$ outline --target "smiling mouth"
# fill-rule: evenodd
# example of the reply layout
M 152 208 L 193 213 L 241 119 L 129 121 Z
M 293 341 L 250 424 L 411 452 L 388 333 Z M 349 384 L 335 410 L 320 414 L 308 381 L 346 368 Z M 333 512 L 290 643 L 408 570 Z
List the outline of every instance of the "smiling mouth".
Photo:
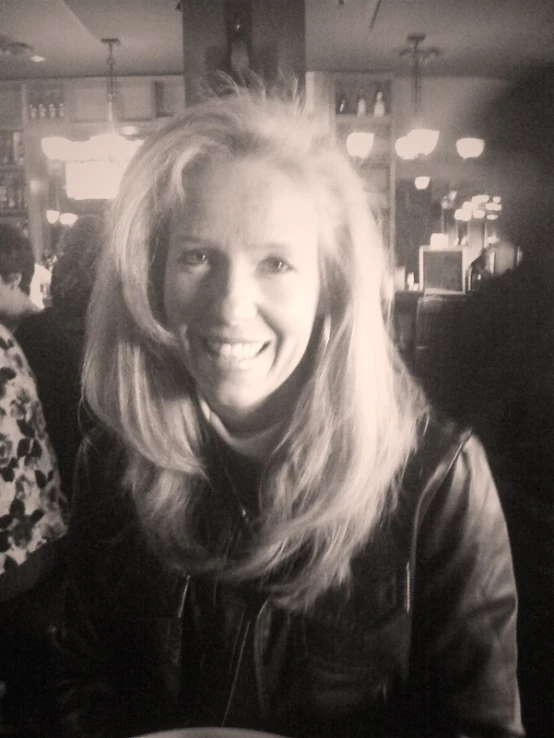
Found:
M 269 342 L 227 342 L 219 340 L 202 338 L 202 344 L 212 358 L 216 360 L 232 363 L 240 363 L 250 361 L 259 355 L 267 346 Z

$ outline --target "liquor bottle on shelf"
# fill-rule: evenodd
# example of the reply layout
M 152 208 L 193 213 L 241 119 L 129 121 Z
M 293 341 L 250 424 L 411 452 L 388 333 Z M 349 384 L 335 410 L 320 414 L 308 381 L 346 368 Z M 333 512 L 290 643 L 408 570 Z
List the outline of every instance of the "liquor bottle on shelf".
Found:
M 25 183 L 22 177 L 19 182 L 17 187 L 16 198 L 16 209 L 20 211 L 27 211 L 27 195 Z
M 0 151 L 1 155 L 0 162 L 3 165 L 8 165 L 13 163 L 13 156 L 12 133 L 9 131 L 1 131 L 1 146 Z
M 386 107 L 384 97 L 384 92 L 379 88 L 376 92 L 375 97 L 373 108 L 373 116 L 377 118 L 384 117 L 386 113 Z
M 363 90 L 360 90 L 357 99 L 356 114 L 359 116 L 365 116 L 367 113 L 367 99 L 365 94 Z
M 7 209 L 8 197 L 7 184 L 5 175 L 0 175 L 0 211 L 4 211 Z
M 43 120 L 47 118 L 48 114 L 47 108 L 43 99 L 40 99 L 37 106 L 37 112 L 38 110 L 37 118 L 41 120 Z
M 231 9 L 226 19 L 227 35 L 227 64 L 232 76 L 236 76 L 240 80 L 244 79 L 244 75 L 250 70 L 251 64 L 251 12 L 246 4 L 238 4 Z
M 21 166 L 23 165 L 25 160 L 23 136 L 21 131 L 14 131 L 12 135 L 12 140 L 13 162 L 14 163 Z
M 7 210 L 17 210 L 17 202 L 16 198 L 17 192 L 17 179 L 14 175 L 10 177 L 7 177 Z
M 346 94 L 343 90 L 337 96 L 336 112 L 339 114 L 348 114 L 348 102 Z
M 63 95 L 63 93 L 61 93 L 57 105 L 57 116 L 60 120 L 65 118 L 65 105 Z
M 57 116 L 57 105 L 55 93 L 54 91 L 50 91 L 47 97 L 47 117 L 50 119 L 55 119 Z
M 29 97 L 28 112 L 28 116 L 30 120 L 36 120 L 38 117 L 38 103 L 36 97 L 36 92 L 31 89 Z

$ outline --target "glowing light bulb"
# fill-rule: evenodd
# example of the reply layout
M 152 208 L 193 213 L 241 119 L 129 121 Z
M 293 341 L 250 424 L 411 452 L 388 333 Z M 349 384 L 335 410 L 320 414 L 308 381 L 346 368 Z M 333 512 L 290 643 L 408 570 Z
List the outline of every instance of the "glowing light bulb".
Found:
M 365 159 L 369 154 L 373 146 L 375 133 L 365 131 L 353 131 L 348 136 L 346 140 L 346 147 L 350 156 Z
M 414 181 L 414 184 L 417 190 L 426 190 L 430 183 L 430 178 L 429 176 L 425 176 L 421 175 L 423 176 L 417 176 Z
M 460 156 L 465 159 L 478 157 L 484 152 L 485 143 L 483 139 L 472 137 L 466 137 L 456 140 L 456 148 Z

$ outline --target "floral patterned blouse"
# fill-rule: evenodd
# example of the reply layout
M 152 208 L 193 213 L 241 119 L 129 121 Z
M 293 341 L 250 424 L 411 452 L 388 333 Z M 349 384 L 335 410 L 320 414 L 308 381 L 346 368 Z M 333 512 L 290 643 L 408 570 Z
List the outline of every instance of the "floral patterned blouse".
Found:
M 0 323 L 0 575 L 24 562 L 31 554 L 46 543 L 64 536 L 67 529 L 67 503 L 61 489 L 56 457 L 47 433 L 41 404 L 37 392 L 34 376 L 21 349 L 8 329 Z

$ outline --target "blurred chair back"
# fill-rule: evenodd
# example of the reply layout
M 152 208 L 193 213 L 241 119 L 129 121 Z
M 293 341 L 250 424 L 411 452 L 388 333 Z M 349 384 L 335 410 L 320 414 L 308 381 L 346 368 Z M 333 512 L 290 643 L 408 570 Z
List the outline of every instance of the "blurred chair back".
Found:
M 448 356 L 451 349 L 455 344 L 461 312 L 465 295 L 425 294 L 418 299 L 416 311 L 415 340 L 415 373 L 422 378 L 434 375 L 440 371 Z

